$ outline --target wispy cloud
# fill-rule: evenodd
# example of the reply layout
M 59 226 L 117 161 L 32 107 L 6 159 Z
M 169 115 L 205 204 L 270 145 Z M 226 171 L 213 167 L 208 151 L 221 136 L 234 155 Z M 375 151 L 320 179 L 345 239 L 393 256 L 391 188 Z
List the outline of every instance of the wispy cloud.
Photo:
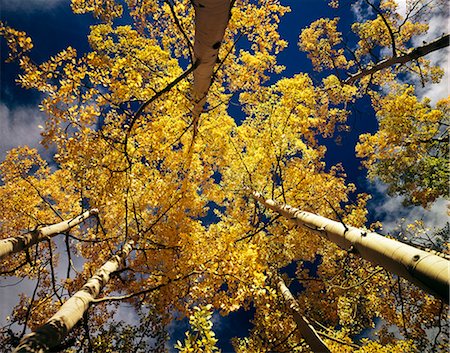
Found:
M 44 114 L 39 111 L 37 107 L 33 106 L 20 106 L 10 109 L 4 104 L 0 102 L 0 161 L 4 160 L 7 152 L 8 151 L 13 148 L 26 145 L 33 148 L 37 148 L 41 153 L 46 151 L 39 143 L 41 139 L 39 125 L 43 125 L 45 119 Z
M 62 4 L 66 4 L 69 2 L 66 0 L 0 0 L 0 7 L 2 11 L 9 12 L 26 12 L 43 11 L 53 9 Z
M 387 186 L 380 181 L 376 181 L 372 186 L 372 190 L 375 196 L 373 200 L 369 203 L 369 207 L 374 216 L 383 223 L 384 233 L 393 232 L 403 217 L 406 224 L 412 223 L 416 220 L 422 220 L 426 227 L 432 228 L 442 228 L 449 220 L 447 213 L 449 201 L 441 198 L 436 201 L 427 209 L 417 206 L 406 207 L 402 205 L 404 198 L 400 196 L 391 197 L 387 195 Z M 440 82 L 436 84 L 428 84 L 423 88 L 420 79 L 417 75 L 410 75 L 405 82 L 413 83 L 416 88 L 416 93 L 420 99 L 427 97 L 431 99 L 432 104 L 449 95 L 450 49 L 446 48 L 430 54 L 425 57 L 431 61 L 432 65 L 437 65 L 444 69 L 444 76 Z M 429 22 L 429 31 L 426 33 L 413 39 L 413 46 L 419 46 L 424 44 L 424 42 L 430 42 L 449 32 L 449 12 L 447 7 L 436 6 L 430 15 Z M 400 14 L 404 16 L 407 10 L 406 0 L 400 0 L 398 10 Z
M 374 13 L 373 12 L 372 8 L 368 7 L 362 0 L 357 1 L 351 5 L 351 9 L 355 17 L 358 22 L 362 22 L 372 17 Z
M 442 228 L 449 220 L 447 213 L 449 201 L 442 198 L 436 200 L 427 210 L 419 206 L 413 206 L 405 207 L 402 203 L 405 197 L 399 196 L 387 196 L 387 186 L 377 179 L 371 186 L 372 192 L 375 197 L 370 201 L 368 206 L 371 213 L 376 219 L 381 221 L 383 225 L 383 233 L 393 232 L 396 227 L 400 224 L 403 217 L 405 224 L 413 223 L 416 220 L 422 220 L 427 228 Z
M 437 65 L 444 70 L 444 75 L 439 83 L 433 84 L 429 84 L 424 87 L 420 83 L 418 78 L 416 78 L 416 93 L 420 99 L 426 97 L 430 98 L 433 105 L 439 100 L 448 96 L 449 92 L 450 76 L 449 77 L 450 65 L 450 49 L 446 48 L 428 55 L 426 58 L 430 60 L 433 65 Z
M 425 58 L 431 61 L 431 65 L 436 65 L 444 69 L 444 75 L 440 82 L 436 84 L 428 84 L 423 88 L 419 77 L 416 75 L 409 77 L 413 80 L 416 87 L 416 93 L 419 98 L 429 97 L 434 105 L 438 100 L 446 97 L 449 93 L 448 89 L 449 85 L 450 57 L 450 51 L 448 47 L 435 52 L 434 52 L 426 56 Z M 413 46 L 420 46 L 425 43 L 430 42 L 440 37 L 444 34 L 449 33 L 450 27 L 450 13 L 447 4 L 441 4 L 438 0 L 431 9 L 428 22 L 429 26 L 429 30 L 422 35 L 418 36 L 413 39 Z M 399 5 L 400 13 L 406 12 L 406 0 L 400 0 Z
M 397 11 L 402 17 L 405 17 L 407 9 L 407 7 L 406 0 L 397 0 L 397 6 L 398 4 Z
M 444 75 L 440 83 L 428 84 L 423 88 L 420 77 L 416 74 L 408 75 L 405 82 L 412 83 L 416 86 L 416 93 L 420 99 L 427 97 L 431 99 L 431 103 L 434 104 L 439 100 L 446 97 L 449 93 L 448 89 L 450 82 L 450 78 L 449 74 L 450 68 L 450 49 L 446 48 L 429 54 L 425 58 L 430 60 L 432 65 L 437 65 L 444 69 Z M 436 1 L 427 5 L 430 12 L 424 17 L 428 17 L 429 30 L 425 34 L 415 37 L 412 42 L 413 46 L 417 47 L 434 40 L 446 33 L 450 32 L 450 19 L 448 6 L 440 1 Z M 358 0 L 352 6 L 352 11 L 359 22 L 364 21 L 374 16 L 372 9 L 366 6 L 362 0 Z M 406 0 L 398 0 L 397 3 L 398 4 L 397 11 L 401 16 L 405 17 L 409 6 Z M 390 55 L 390 49 L 386 48 L 381 51 L 381 56 L 386 56 Z

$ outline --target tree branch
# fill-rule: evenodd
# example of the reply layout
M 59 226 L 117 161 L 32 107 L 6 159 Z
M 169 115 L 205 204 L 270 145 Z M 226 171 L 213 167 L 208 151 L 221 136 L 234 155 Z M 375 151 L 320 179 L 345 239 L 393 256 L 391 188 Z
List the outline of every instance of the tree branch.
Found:
M 404 64 L 413 60 L 417 60 L 417 59 L 426 55 L 430 53 L 444 48 L 449 46 L 449 34 L 447 34 L 427 44 L 413 49 L 407 53 L 399 56 L 394 56 L 390 58 L 383 60 L 371 67 L 362 70 L 343 81 L 344 84 L 352 84 L 356 81 L 366 76 L 382 70 L 394 65 L 399 64 Z

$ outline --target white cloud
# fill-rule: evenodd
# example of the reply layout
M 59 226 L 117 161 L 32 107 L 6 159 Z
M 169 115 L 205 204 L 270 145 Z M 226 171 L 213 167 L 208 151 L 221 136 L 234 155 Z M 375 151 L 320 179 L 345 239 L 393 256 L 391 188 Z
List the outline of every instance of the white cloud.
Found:
M 425 97 L 430 98 L 433 105 L 439 100 L 448 96 L 449 92 L 448 88 L 450 83 L 449 70 L 450 72 L 450 50 L 448 47 L 429 54 L 425 58 L 430 60 L 433 65 L 437 65 L 444 69 L 444 76 L 440 82 L 436 84 L 429 83 L 423 88 L 419 75 L 414 74 L 408 76 L 405 82 L 412 83 L 416 86 L 416 93 L 421 100 Z M 413 46 L 417 47 L 430 42 L 440 37 L 445 33 L 449 33 L 450 29 L 450 18 L 448 5 L 441 0 L 437 0 L 432 3 L 427 5 L 430 10 L 429 14 L 423 16 L 428 17 L 429 30 L 424 34 L 413 39 Z M 352 6 L 352 11 L 359 22 L 364 21 L 374 16 L 372 9 L 367 7 L 362 0 L 358 0 Z M 403 17 L 405 17 L 408 9 L 411 5 L 409 0 L 397 0 L 398 5 L 397 12 Z M 391 55 L 390 48 L 385 48 L 381 50 L 381 56 L 386 56 Z
M 372 186 L 375 197 L 369 204 L 369 208 L 375 218 L 381 221 L 383 225 L 383 233 L 393 232 L 404 217 L 406 225 L 412 223 L 416 220 L 422 220 L 425 226 L 431 229 L 438 229 L 443 227 L 450 220 L 447 213 L 448 209 L 449 201 L 442 198 L 438 199 L 427 209 L 417 206 L 404 207 L 402 203 L 405 197 L 397 196 L 391 197 L 387 195 L 387 186 L 380 181 L 376 181 Z M 433 65 L 437 65 L 444 69 L 444 76 L 440 82 L 436 84 L 428 84 L 423 88 L 420 79 L 417 75 L 410 75 L 406 81 L 415 84 L 417 96 L 421 99 L 425 97 L 430 98 L 433 105 L 439 100 L 448 96 L 449 92 L 450 50 L 448 47 L 429 54 L 425 58 L 430 60 Z M 414 39 L 413 46 L 421 46 L 426 42 L 430 42 L 440 37 L 444 32 L 448 33 L 449 19 L 449 14 L 446 8 L 437 7 L 432 13 L 429 22 L 429 31 L 423 35 Z M 399 12 L 404 15 L 406 12 L 406 0 L 399 1 Z
M 411 206 L 405 207 L 402 203 L 405 197 L 399 196 L 387 196 L 387 186 L 377 179 L 372 185 L 372 191 L 375 197 L 368 204 L 369 210 L 377 220 L 381 221 L 383 225 L 383 233 L 393 232 L 404 217 L 406 225 L 412 223 L 416 220 L 422 220 L 425 226 L 431 229 L 443 227 L 449 220 L 447 213 L 449 201 L 442 198 L 436 200 L 427 210 L 420 206 Z
M 407 0 L 397 0 L 398 7 L 397 8 L 397 12 L 403 17 L 405 17 L 406 13 L 407 6 L 406 1 Z
M 369 18 L 373 17 L 374 12 L 373 12 L 372 8 L 368 7 L 362 0 L 357 1 L 351 5 L 351 10 L 353 13 L 355 17 L 358 22 L 363 22 Z
M 37 107 L 25 106 L 21 106 L 10 109 L 4 104 L 0 102 L 0 161 L 3 161 L 6 155 L 6 152 L 13 148 L 26 145 L 33 148 L 37 148 L 41 154 L 46 150 L 39 144 L 41 138 L 39 125 L 44 125 L 45 118 L 43 113 L 41 113 Z
M 0 0 L 0 7 L 2 11 L 9 12 L 19 12 L 17 11 L 26 12 L 43 11 L 55 8 L 56 6 L 69 2 L 66 0 Z
M 445 49 L 441 49 L 440 51 L 432 53 L 425 58 L 429 59 L 433 65 L 437 65 L 441 67 L 444 71 L 444 75 L 440 82 L 436 84 L 428 84 L 423 88 L 418 78 L 416 78 L 416 93 L 418 97 L 422 99 L 422 98 L 426 97 L 430 98 L 433 105 L 439 100 L 448 96 L 449 92 L 449 88 L 450 54 L 450 50 L 448 47 Z
M 433 65 L 437 65 L 444 69 L 444 76 L 438 84 L 428 84 L 423 88 L 418 76 L 414 75 L 413 79 L 416 87 L 416 92 L 419 98 L 427 97 L 431 99 L 432 104 L 434 104 L 440 99 L 447 97 L 449 93 L 448 86 L 449 88 L 450 55 L 450 51 L 448 47 L 435 52 L 434 52 L 426 56 L 425 58 L 430 60 Z M 450 26 L 450 18 L 447 6 L 436 6 L 433 10 L 430 15 L 428 32 L 413 39 L 413 46 L 420 46 L 426 43 L 428 43 L 440 37 L 444 34 L 449 32 Z M 403 4 L 405 1 L 401 1 Z

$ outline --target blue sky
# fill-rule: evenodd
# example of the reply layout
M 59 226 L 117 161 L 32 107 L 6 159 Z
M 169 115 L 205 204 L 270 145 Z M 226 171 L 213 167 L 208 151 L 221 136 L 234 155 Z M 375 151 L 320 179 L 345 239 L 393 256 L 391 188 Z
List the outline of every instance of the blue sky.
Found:
M 35 61 L 41 62 L 70 45 L 82 53 L 88 49 L 86 38 L 90 25 L 96 22 L 90 15 L 74 15 L 70 8 L 69 0 L 1 0 L 1 17 L 9 26 L 25 31 L 32 37 L 35 47 L 31 53 Z M 446 215 L 446 200 L 438 200 L 428 211 L 418 207 L 402 208 L 402 197 L 386 197 L 386 187 L 379 182 L 369 183 L 365 177 L 365 171 L 360 168 L 360 161 L 355 158 L 354 147 L 360 133 L 373 132 L 377 124 L 368 100 L 361 100 L 353 109 L 353 114 L 350 118 L 351 132 L 344 134 L 342 144 L 338 145 L 331 139 L 323 142 L 328 146 L 327 164 L 343 163 L 350 181 L 356 184 L 359 192 L 373 193 L 374 197 L 369 206 L 373 220 L 378 219 L 384 222 L 385 230 L 393 229 L 400 218 L 413 219 L 423 218 L 430 226 L 439 226 L 449 219 Z M 36 148 L 49 157 L 50 152 L 39 146 L 40 128 L 45 118 L 38 108 L 40 97 L 38 93 L 24 90 L 15 84 L 15 78 L 18 73 L 16 64 L 7 64 L 1 63 L 0 97 L 0 162 L 4 158 L 6 151 L 14 147 L 25 144 Z M 288 77 L 300 72 L 309 72 L 314 78 L 319 78 L 318 73 L 312 73 L 311 65 L 305 54 L 299 51 L 297 44 L 300 31 L 314 20 L 323 17 L 340 17 L 343 24 L 348 25 L 352 22 L 358 8 L 354 7 L 352 12 L 348 6 L 335 10 L 327 6 L 327 0 L 305 0 L 282 2 L 291 6 L 292 12 L 285 15 L 281 23 L 280 30 L 282 37 L 289 41 L 289 46 L 279 56 L 279 62 L 287 67 L 282 76 Z M 250 313 L 242 313 L 234 314 L 225 320 L 215 318 L 216 328 L 220 332 L 221 344 L 225 351 L 231 348 L 227 339 L 234 335 L 245 334 L 249 326 Z M 430 34 L 415 41 L 418 46 L 422 41 L 438 37 L 445 29 L 448 14 L 436 13 L 430 24 Z M 418 84 L 418 93 L 422 96 L 429 96 L 434 102 L 448 94 L 448 76 L 446 75 L 442 83 L 431 87 L 422 88 Z M 8 311 L 17 300 L 11 294 L 11 288 L 0 288 L 0 297 L 9 299 L 1 301 L 0 322 L 7 315 Z M 448 50 L 430 55 L 433 59 L 449 71 Z M 16 287 L 14 292 L 29 291 L 31 287 L 26 283 L 22 288 Z M 2 40 L 0 52 L 5 53 L 5 44 Z M 178 327 L 174 325 L 174 329 L 179 333 Z M 359 13 L 361 17 L 367 14 Z M 1 284 L 7 283 L 2 279 Z M 6 55 L 2 54 L 2 61 Z M 272 82 L 277 78 L 273 77 Z

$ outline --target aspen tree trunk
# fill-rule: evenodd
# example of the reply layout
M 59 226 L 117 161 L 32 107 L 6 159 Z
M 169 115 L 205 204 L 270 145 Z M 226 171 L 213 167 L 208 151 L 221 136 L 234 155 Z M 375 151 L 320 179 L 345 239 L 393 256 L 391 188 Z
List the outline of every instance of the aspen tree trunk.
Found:
M 285 301 L 291 310 L 293 315 L 294 320 L 300 333 L 313 352 L 318 353 L 332 353 L 320 337 L 314 328 L 309 322 L 306 317 L 301 314 L 299 305 L 281 277 L 277 277 L 277 286 L 283 297 Z
M 193 4 L 195 11 L 195 32 L 194 51 L 195 59 L 198 65 L 194 73 L 194 80 L 193 91 L 194 105 L 193 112 L 194 122 L 198 119 L 206 101 L 206 96 L 210 86 L 214 67 L 217 61 L 218 53 L 230 15 L 230 0 L 193 0 Z
M 116 271 L 121 267 L 132 248 L 133 241 L 126 243 L 120 253 L 115 255 L 108 261 L 87 281 L 85 285 L 62 305 L 58 312 L 54 315 L 42 326 L 35 331 L 23 337 L 21 341 L 14 351 L 14 353 L 44 353 L 59 345 L 69 332 L 82 317 L 89 307 L 91 303 L 98 295 L 100 291 L 109 280 L 111 274 Z
M 387 270 L 412 282 L 428 292 L 441 298 L 448 303 L 449 299 L 450 275 L 450 261 L 442 257 L 372 232 L 365 231 L 354 227 L 346 226 L 339 222 L 285 205 L 279 204 L 273 200 L 265 198 L 259 193 L 253 191 L 252 195 L 254 199 L 260 202 L 265 206 L 294 221 L 299 225 L 318 232 L 343 249 L 355 251 L 358 255 L 374 264 L 382 266 Z
M 48 226 L 40 227 L 35 230 L 20 236 L 7 238 L 0 241 L 0 259 L 6 256 L 23 250 L 45 239 L 67 231 L 73 227 L 79 224 L 91 216 L 99 214 L 97 209 L 92 209 L 72 219 Z
M 414 48 L 409 52 L 400 56 L 396 56 L 383 60 L 376 64 L 371 67 L 365 69 L 352 75 L 343 82 L 346 84 L 352 84 L 357 80 L 361 78 L 379 71 L 391 66 L 398 64 L 404 64 L 411 61 L 415 60 L 428 54 L 446 47 L 449 46 L 449 35 L 447 34 L 431 42 L 419 47 Z

